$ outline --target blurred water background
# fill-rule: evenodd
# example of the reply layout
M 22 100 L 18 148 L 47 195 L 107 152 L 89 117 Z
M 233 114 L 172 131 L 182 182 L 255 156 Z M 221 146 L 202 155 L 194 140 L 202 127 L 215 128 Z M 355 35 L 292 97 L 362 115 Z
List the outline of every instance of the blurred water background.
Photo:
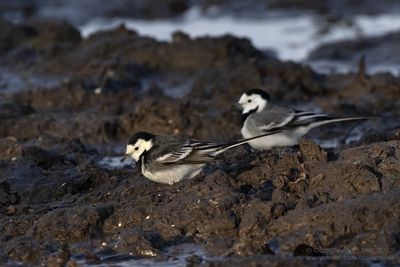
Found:
M 383 72 L 387 71 L 395 75 L 399 75 L 399 45 L 397 33 L 400 28 L 400 2 L 395 0 L 375 1 L 367 0 L 363 1 L 333 0 L 322 1 L 292 0 L 236 1 L 201 0 L 133 1 L 122 0 L 116 1 L 81 1 L 20 0 L 16 1 L 1 1 L 0 6 L 1 18 L 18 23 L 39 19 L 48 19 L 65 20 L 79 28 L 84 38 L 98 31 L 110 29 L 123 25 L 140 33 L 161 40 L 170 41 L 173 32 L 182 31 L 193 37 L 208 35 L 213 36 L 229 34 L 250 39 L 256 47 L 283 60 L 291 60 L 309 65 L 317 72 L 328 73 L 346 73 L 357 69 L 359 59 L 365 54 L 369 73 Z

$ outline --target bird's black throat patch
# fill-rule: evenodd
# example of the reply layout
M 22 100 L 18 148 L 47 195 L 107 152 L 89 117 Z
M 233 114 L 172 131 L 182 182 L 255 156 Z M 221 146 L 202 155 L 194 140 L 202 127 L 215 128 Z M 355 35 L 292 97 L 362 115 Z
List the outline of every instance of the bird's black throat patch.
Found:
M 144 151 L 139 157 L 139 159 L 137 163 L 138 164 L 141 166 L 143 165 L 146 160 L 145 155 L 147 151 Z
M 246 113 L 242 113 L 241 118 L 241 125 L 243 126 L 245 122 L 248 117 L 249 116 L 254 113 L 258 110 L 258 106 L 254 109 L 253 109 Z

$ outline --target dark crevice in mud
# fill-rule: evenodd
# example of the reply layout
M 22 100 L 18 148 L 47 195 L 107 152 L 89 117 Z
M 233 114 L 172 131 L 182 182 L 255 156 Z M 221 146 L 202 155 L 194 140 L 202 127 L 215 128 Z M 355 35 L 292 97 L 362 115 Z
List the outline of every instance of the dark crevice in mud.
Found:
M 372 167 L 370 166 L 364 165 L 363 167 L 365 168 L 376 176 L 377 181 L 378 180 L 380 191 L 382 191 L 382 182 L 383 174 L 378 171 Z

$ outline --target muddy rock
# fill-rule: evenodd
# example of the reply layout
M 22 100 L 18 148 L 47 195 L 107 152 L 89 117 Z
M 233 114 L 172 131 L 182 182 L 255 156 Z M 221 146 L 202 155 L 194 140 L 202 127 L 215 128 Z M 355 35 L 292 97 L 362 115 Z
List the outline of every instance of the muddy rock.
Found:
M 157 246 L 157 243 L 161 242 L 156 239 L 160 239 L 157 234 L 147 233 L 139 229 L 124 229 L 119 235 L 117 244 L 115 245 L 116 249 L 119 253 L 135 255 L 142 256 L 157 256 L 160 252 L 153 245 Z
M 302 156 L 295 151 L 280 155 L 276 153 L 260 153 L 256 155 L 239 149 L 227 157 L 225 163 L 207 167 L 203 173 L 193 180 L 183 181 L 172 186 L 153 183 L 133 170 L 104 170 L 89 162 L 82 166 L 76 162 L 58 162 L 58 157 L 47 170 L 53 173 L 53 168 L 74 169 L 78 166 L 89 180 L 86 186 L 60 194 L 50 195 L 38 192 L 35 186 L 43 188 L 43 184 L 26 185 L 11 183 L 11 187 L 1 187 L 7 197 L 13 191 L 22 199 L 14 202 L 15 212 L 7 215 L 7 220 L 1 221 L 3 229 L 2 246 L 8 258 L 33 263 L 44 261 L 52 262 L 65 261 L 68 255 L 79 253 L 90 253 L 90 248 L 77 246 L 88 239 L 100 252 L 107 246 L 109 253 L 125 253 L 139 257 L 160 255 L 166 246 L 188 242 L 202 243 L 212 255 L 235 255 L 244 257 L 239 261 L 255 261 L 262 253 L 268 260 L 283 260 L 271 254 L 288 253 L 299 255 L 302 245 L 326 255 L 330 253 L 360 255 L 376 250 L 377 243 L 389 256 L 396 252 L 397 242 L 393 236 L 398 230 L 398 222 L 393 219 L 400 210 L 397 199 L 399 187 L 397 176 L 397 154 L 399 150 L 398 141 L 384 142 L 337 151 L 328 157 L 326 152 L 317 145 L 309 141 L 302 141 L 300 145 Z M 42 176 L 43 168 L 40 163 L 43 158 L 51 162 L 55 152 L 30 147 L 29 157 L 20 162 L 19 170 L 26 164 L 30 173 L 36 169 L 41 180 L 57 182 L 53 176 Z M 71 143 L 64 158 L 72 157 L 67 153 L 86 153 L 79 143 Z M 34 195 L 20 194 L 18 187 L 32 186 Z M 38 249 L 34 254 L 21 253 L 20 247 Z M 44 244 L 48 240 L 54 240 L 48 249 L 34 244 Z M 65 242 L 71 243 L 71 247 L 56 253 Z M 72 180 L 63 174 L 57 174 L 70 184 Z M 12 223 L 8 219 L 19 220 L 18 224 Z M 11 205 L 4 202 L 4 207 Z M 8 184 L 14 180 L 6 180 Z M 366 240 L 374 240 L 371 244 Z
M 248 206 L 237 210 L 239 210 L 240 223 L 239 226 L 239 236 L 238 240 L 234 246 L 234 252 L 239 255 L 260 254 L 272 254 L 272 251 L 270 251 L 263 240 L 267 230 L 266 227 L 272 218 L 274 208 L 271 204 L 261 200 L 257 199 L 253 199 L 246 204 L 242 204 Z
M 328 153 L 325 151 L 319 146 L 316 143 L 302 139 L 299 143 L 299 148 L 302 154 L 304 155 L 303 160 L 306 162 L 322 162 L 324 163 L 328 161 Z
M 0 117 L 1 116 L 3 118 L 16 118 L 22 115 L 28 115 L 34 113 L 34 109 L 29 105 L 19 105 L 14 103 L 10 103 L 4 102 L 6 103 L 1 103 L 0 107 L 1 113 Z
M 111 211 L 109 207 L 78 207 L 73 208 L 60 208 L 54 211 L 49 212 L 37 220 L 29 232 L 34 237 L 38 239 L 45 239 L 49 238 L 61 241 L 75 241 L 82 240 L 102 234 L 101 233 L 101 229 L 97 226 L 108 217 Z
M 16 240 L 12 240 L 9 245 L 8 251 L 6 247 L 6 252 L 7 256 L 11 259 L 20 260 L 24 262 L 38 263 L 40 260 L 41 251 L 39 247 L 39 243 L 36 241 L 30 238 L 19 238 Z
M 31 37 L 35 36 L 35 32 L 33 28 L 29 27 L 19 26 L 17 26 L 11 23 L 1 20 L 0 21 L 0 54 L 3 54 L 14 48 L 21 43 L 27 39 Z
M 302 211 L 303 217 L 298 217 L 295 212 L 289 212 L 286 217 L 281 217 L 270 225 L 269 231 L 272 236 L 280 236 L 280 243 L 283 250 L 293 250 L 295 245 L 304 242 L 317 247 L 329 247 L 338 238 L 350 234 L 354 231 L 361 233 L 365 231 L 367 232 L 380 231 L 385 228 L 391 215 L 384 215 L 388 212 L 392 214 L 392 208 L 397 209 L 396 205 L 392 206 L 398 193 L 397 188 L 390 193 L 383 194 L 379 193 L 372 194 L 380 204 L 385 205 L 367 209 L 369 197 L 362 197 L 356 200 L 347 199 L 337 203 L 329 204 L 323 207 L 319 207 L 308 211 Z M 336 217 L 330 217 L 330 210 L 332 209 L 339 211 L 336 216 L 342 217 L 342 222 Z M 389 227 L 386 231 L 392 232 L 394 230 Z M 383 207 L 387 205 L 391 206 L 387 210 Z M 276 228 L 284 232 L 277 233 Z M 378 223 L 377 218 L 381 218 Z M 298 240 L 299 236 L 301 240 Z
M 15 195 L 11 192 L 10 193 L 10 188 L 9 184 L 3 181 L 0 185 L 0 204 L 1 204 L 5 207 L 10 204 L 15 203 L 17 200 Z
M 62 53 L 69 51 L 78 45 L 81 40 L 81 37 L 79 31 L 67 23 L 62 22 L 44 21 L 34 21 L 29 24 L 29 26 L 19 26 L 21 27 L 30 33 L 23 42 L 16 42 L 13 51 L 5 56 L 3 60 L 3 64 L 12 65 L 17 68 L 34 68 L 36 64 L 42 63 L 47 59 L 52 58 Z M 19 62 L 15 64 L 17 58 Z
M 35 147 L 30 147 L 26 146 L 28 147 L 23 147 L 21 152 L 23 160 L 32 161 L 37 165 L 45 169 L 49 169 L 52 165 L 56 163 L 64 160 L 62 156 L 55 153 L 52 153 L 42 149 Z
M 133 62 L 142 66 L 146 66 L 151 69 L 156 70 L 178 70 L 195 71 L 202 68 L 210 68 L 224 64 L 226 62 L 239 62 L 245 60 L 250 57 L 259 57 L 263 55 L 253 47 L 248 39 L 240 39 L 228 35 L 216 38 L 202 37 L 181 42 L 168 43 L 166 42 L 158 42 L 154 39 L 147 37 L 141 37 L 135 32 L 121 27 L 115 30 L 95 34 L 83 42 L 78 49 L 80 50 L 80 57 L 76 58 L 76 53 L 69 53 L 62 57 L 58 58 L 54 58 L 53 62 L 61 60 L 66 63 L 69 69 L 74 69 L 83 70 L 96 62 L 99 56 L 103 57 L 103 62 Z M 43 67 L 45 71 L 66 71 L 59 68 L 54 69 L 54 65 L 51 61 Z M 113 38 L 113 44 L 111 50 L 110 42 L 110 38 Z

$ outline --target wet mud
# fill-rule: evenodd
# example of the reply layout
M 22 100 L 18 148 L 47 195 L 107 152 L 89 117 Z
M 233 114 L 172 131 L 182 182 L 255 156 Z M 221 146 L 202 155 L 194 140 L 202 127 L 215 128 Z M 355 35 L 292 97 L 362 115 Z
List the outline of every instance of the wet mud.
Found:
M 315 73 L 309 68 L 293 62 L 282 62 L 255 49 L 249 40 L 229 36 L 191 39 L 184 33 L 175 33 L 172 43 L 157 41 L 121 27 L 111 31 L 98 33 L 84 40 L 74 27 L 66 23 L 44 22 L 17 26 L 5 22 L 0 25 L 3 40 L 0 49 L 2 67 L 28 81 L 24 90 L 2 89 L 0 98 L 0 264 L 17 265 L 76 266 L 81 260 L 87 264 L 151 259 L 174 263 L 176 256 L 166 253 L 170 247 L 185 244 L 196 244 L 204 248 L 205 254 L 194 253 L 185 259 L 187 265 L 225 266 L 242 265 L 349 266 L 346 257 L 352 256 L 351 266 L 367 266 L 374 262 L 395 266 L 399 264 L 400 202 L 400 79 L 390 74 L 367 75 L 361 67 L 359 73 L 343 75 L 324 75 Z M 157 184 L 146 179 L 133 167 L 109 168 L 99 163 L 106 156 L 120 156 L 131 134 L 140 130 L 222 142 L 240 138 L 240 114 L 231 107 L 245 90 L 256 87 L 268 90 L 276 102 L 298 108 L 322 110 L 334 116 L 371 115 L 380 116 L 360 124 L 347 123 L 331 125 L 317 129 L 300 142 L 299 148 L 284 151 L 253 152 L 245 147 L 239 147 L 208 166 L 194 179 L 170 185 Z M 316 144 L 321 140 L 337 140 L 337 147 L 326 149 Z M 41 82 L 30 84 L 29 79 L 48 77 L 57 81 L 51 86 Z M 351 139 L 355 131 L 359 137 Z

